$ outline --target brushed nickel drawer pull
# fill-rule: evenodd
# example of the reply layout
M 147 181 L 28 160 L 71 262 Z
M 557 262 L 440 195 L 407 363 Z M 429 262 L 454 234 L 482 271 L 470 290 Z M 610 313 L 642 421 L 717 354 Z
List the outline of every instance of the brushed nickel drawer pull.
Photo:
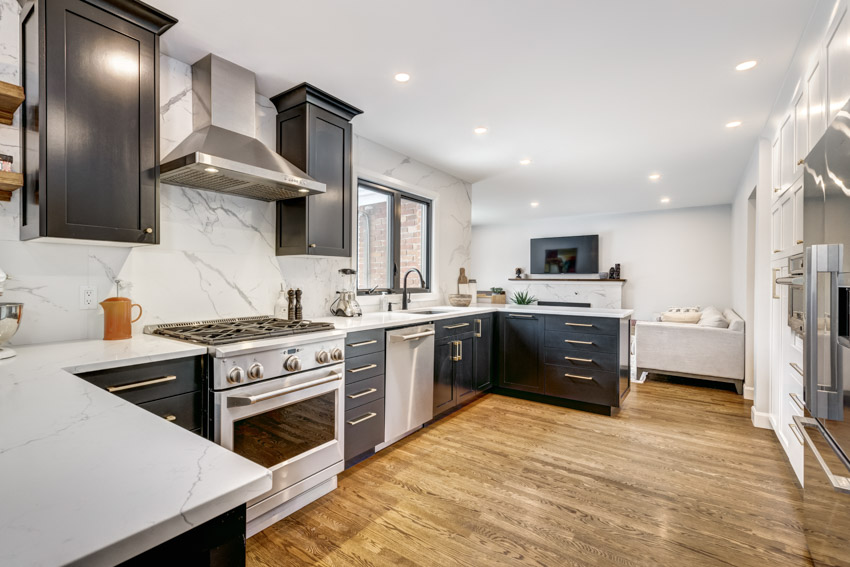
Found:
M 453 325 L 445 326 L 444 325 L 444 329 L 452 329 L 461 328 L 469 325 L 468 321 L 467 323 L 462 323 Z
M 379 341 L 375 340 L 367 340 L 369 341 L 365 341 L 356 343 L 347 344 L 347 346 L 354 348 L 368 345 L 377 343 Z
M 794 402 L 801 411 L 805 411 L 805 407 L 801 400 L 799 398 L 795 393 L 789 393 L 789 395 Z
M 347 370 L 350 373 L 358 373 L 367 370 L 375 368 L 379 365 L 376 364 L 369 364 L 369 365 Z
M 373 412 L 369 412 L 369 413 L 357 419 L 347 421 L 348 424 L 352 426 L 357 425 L 368 420 L 373 418 L 377 416 L 377 413 Z
M 798 429 L 795 424 L 791 423 L 788 423 L 789 427 L 794 435 L 797 439 L 801 446 L 805 444 L 803 439 Z
M 565 361 L 566 360 L 582 362 L 586 362 L 590 363 L 594 362 L 593 359 L 582 358 L 578 358 L 574 357 L 564 356 Z
M 112 393 L 129 390 L 151 385 L 173 381 L 177 379 L 177 375 L 169 375 L 164 377 L 118 386 L 111 386 L 106 388 L 108 392 Z
M 577 344 L 588 345 L 592 345 L 595 344 L 591 341 L 583 341 L 566 339 L 565 340 L 566 343 Z
M 793 362 L 789 363 L 789 364 L 802 378 L 804 375 L 804 373 L 800 366 Z
M 167 415 L 162 417 L 166 420 L 170 422 L 176 421 L 177 417 L 175 415 L 171 414 Z
M 377 389 L 373 388 L 371 388 L 360 392 L 356 394 L 351 394 L 347 396 L 350 399 L 357 399 L 357 398 L 377 392 Z
M 592 377 L 588 377 L 566 373 L 563 375 L 566 377 L 584 380 L 591 380 L 592 382 L 593 378 Z
M 593 327 L 593 324 L 585 324 L 579 323 L 565 322 L 565 325 L 569 326 L 588 327 Z

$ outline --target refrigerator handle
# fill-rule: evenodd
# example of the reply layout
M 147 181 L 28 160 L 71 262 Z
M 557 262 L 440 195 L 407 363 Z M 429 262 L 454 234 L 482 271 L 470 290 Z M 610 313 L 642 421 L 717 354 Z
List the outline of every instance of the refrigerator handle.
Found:
M 806 249 L 805 268 L 805 281 L 806 307 L 804 337 L 805 403 L 811 414 L 816 418 L 843 419 L 843 374 L 839 359 L 838 329 L 837 320 L 839 275 L 843 262 L 843 244 L 832 244 L 828 245 L 814 245 Z M 821 276 L 829 277 L 828 297 L 819 297 Z
M 802 434 L 805 443 L 809 448 L 827 477 L 834 490 L 841 493 L 850 494 L 850 478 L 833 474 L 809 435 L 809 428 L 817 430 L 818 434 L 825 437 L 821 426 L 816 419 L 798 416 L 793 416 L 793 420 Z M 828 443 L 831 450 L 835 451 L 832 445 Z

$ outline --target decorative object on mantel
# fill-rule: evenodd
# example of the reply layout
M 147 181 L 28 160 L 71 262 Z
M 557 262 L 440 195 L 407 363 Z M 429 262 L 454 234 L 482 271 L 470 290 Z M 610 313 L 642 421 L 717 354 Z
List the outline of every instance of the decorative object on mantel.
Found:
M 621 275 L 620 263 L 615 263 L 614 268 L 614 272 L 613 279 L 620 279 Z
M 536 302 L 537 298 L 533 296 L 527 291 L 516 291 L 512 296 L 511 300 L 514 304 L 521 305 L 530 305 Z
M 13 117 L 15 112 L 24 100 L 25 96 L 23 88 L 17 85 L 0 81 L 0 124 L 11 125 L 13 121 Z
M 600 272 L 599 275 L 599 279 L 601 280 L 605 280 L 609 279 L 609 273 L 607 272 Z
M 521 279 L 523 276 L 523 272 L 522 268 L 518 267 L 519 268 L 515 268 L 515 271 L 516 279 Z
M 507 304 L 507 298 L 505 292 L 502 288 L 498 287 L 494 287 L 490 289 L 492 293 L 491 298 L 492 304 Z

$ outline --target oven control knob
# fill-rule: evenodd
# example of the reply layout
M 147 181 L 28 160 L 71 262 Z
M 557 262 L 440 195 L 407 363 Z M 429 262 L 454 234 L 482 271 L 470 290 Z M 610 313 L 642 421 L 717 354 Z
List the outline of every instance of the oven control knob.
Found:
M 292 355 L 287 358 L 284 364 L 285 370 L 293 372 L 300 371 L 302 367 L 301 362 L 298 356 Z
M 231 369 L 228 374 L 227 377 L 228 382 L 235 384 L 239 384 L 245 382 L 245 374 L 244 370 L 240 367 L 236 366 Z
M 343 361 L 344 357 L 342 350 L 338 348 L 334 348 L 331 352 L 331 359 L 336 362 Z
M 316 359 L 318 363 L 322 364 L 326 364 L 331 361 L 330 360 L 330 356 L 329 354 L 326 350 L 322 350 L 316 353 Z
M 250 380 L 255 380 L 263 378 L 264 368 L 260 363 L 255 363 L 250 366 L 248 372 L 248 376 Z

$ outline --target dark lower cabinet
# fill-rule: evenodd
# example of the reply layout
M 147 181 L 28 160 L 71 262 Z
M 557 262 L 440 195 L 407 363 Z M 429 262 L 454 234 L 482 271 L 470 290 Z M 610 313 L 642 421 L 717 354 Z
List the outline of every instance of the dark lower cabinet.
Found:
M 456 406 L 457 402 L 454 374 L 454 364 L 453 357 L 456 346 L 452 337 L 448 337 L 435 342 L 434 379 L 434 416 L 438 415 Z
M 246 505 L 241 505 L 164 543 L 120 564 L 120 567 L 146 567 L 154 565 L 165 567 L 243 567 L 246 563 Z
M 500 336 L 501 342 L 500 346 L 501 360 L 499 378 L 499 387 L 535 393 L 543 393 L 543 384 L 540 371 L 540 344 L 542 340 L 542 328 L 543 317 L 537 315 L 508 313 L 502 317 L 503 327 Z
M 437 416 L 474 399 L 483 391 L 491 387 L 492 358 L 492 314 L 478 317 L 464 317 L 438 321 L 436 327 L 434 385 L 434 415 Z
M 478 392 L 475 384 L 474 361 L 475 363 L 474 349 L 474 336 L 465 336 L 459 337 L 456 341 L 456 356 L 457 360 L 454 361 L 454 379 L 456 386 L 458 404 L 462 404 L 472 397 Z
M 25 4 L 21 13 L 21 72 L 26 98 L 21 115 L 21 143 L 22 165 L 25 179 L 22 194 L 21 239 L 51 237 L 144 244 L 158 244 L 159 170 L 159 35 L 177 21 L 145 4 L 129 0 L 39 0 Z
M 276 136 L 278 153 L 316 180 L 326 184 L 326 193 L 302 198 L 285 200 L 277 202 L 276 254 L 280 256 L 291 255 L 351 256 L 351 221 L 354 198 L 352 187 L 352 129 L 350 120 L 362 111 L 311 85 L 305 83 L 271 98 L 278 111 Z
M 473 359 L 474 388 L 479 391 L 485 390 L 491 387 L 493 366 L 492 362 L 493 356 L 493 314 L 485 314 L 474 319 Z

